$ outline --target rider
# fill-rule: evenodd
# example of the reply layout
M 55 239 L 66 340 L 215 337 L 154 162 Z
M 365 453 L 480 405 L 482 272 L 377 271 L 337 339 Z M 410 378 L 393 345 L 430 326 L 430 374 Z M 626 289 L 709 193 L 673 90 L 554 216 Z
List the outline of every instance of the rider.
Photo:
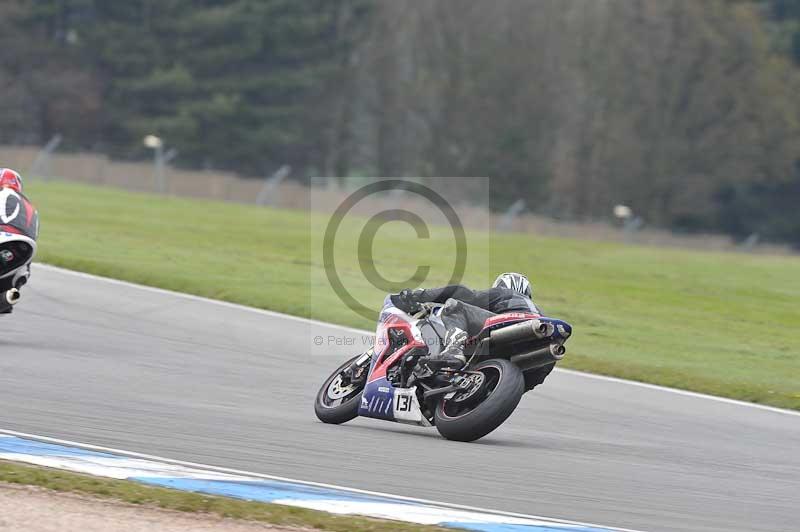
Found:
M 5 231 L 25 234 L 35 240 L 38 224 L 38 218 L 34 207 L 24 200 L 22 179 L 19 173 L 9 168 L 0 168 L 0 192 L 9 191 L 3 196 L 8 203 L 8 194 L 16 196 L 21 208 L 14 211 L 18 214 L 12 219 L 7 219 L 8 212 L 3 212 L 3 218 L 0 222 L 0 231 Z M 19 288 L 26 283 L 30 275 L 30 261 L 16 269 L 16 273 L 12 276 L 5 278 L 9 284 L 0 287 L 0 294 L 5 295 L 6 290 L 13 288 Z M 4 297 L 0 297 L 0 314 L 12 313 L 13 306 Z M 0 209 L 5 209 L 8 205 L 0 205 Z M 24 225 L 21 220 L 25 220 Z M 0 256 L 0 261 L 4 257 Z
M 446 328 L 444 347 L 439 354 L 428 357 L 427 362 L 440 367 L 449 367 L 460 369 L 466 362 L 464 350 L 467 339 L 481 331 L 486 319 L 499 314 L 514 312 L 522 312 L 541 313 L 532 300 L 532 289 L 529 280 L 523 274 L 510 272 L 498 276 L 490 289 L 480 290 L 473 290 L 461 285 L 451 285 L 440 288 L 412 290 L 407 289 L 390 296 L 393 305 L 403 311 L 413 313 L 419 310 L 421 302 L 444 303 L 440 316 Z

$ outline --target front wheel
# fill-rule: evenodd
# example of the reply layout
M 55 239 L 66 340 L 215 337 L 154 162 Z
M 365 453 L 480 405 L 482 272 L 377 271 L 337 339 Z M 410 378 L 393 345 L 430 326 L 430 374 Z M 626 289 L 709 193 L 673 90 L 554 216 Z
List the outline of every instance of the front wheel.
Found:
M 344 384 L 342 372 L 363 355 L 357 355 L 343 364 L 324 382 L 317 395 L 315 402 L 315 413 L 319 420 L 325 423 L 336 424 L 344 423 L 357 417 L 365 381 L 358 384 Z
M 468 392 L 460 392 L 450 399 L 439 401 L 435 411 L 435 424 L 440 434 L 447 439 L 466 442 L 476 440 L 490 433 L 502 424 L 511 414 L 517 406 L 525 390 L 525 381 L 522 373 L 516 365 L 505 359 L 492 359 L 478 364 L 469 378 L 474 380 L 476 385 Z

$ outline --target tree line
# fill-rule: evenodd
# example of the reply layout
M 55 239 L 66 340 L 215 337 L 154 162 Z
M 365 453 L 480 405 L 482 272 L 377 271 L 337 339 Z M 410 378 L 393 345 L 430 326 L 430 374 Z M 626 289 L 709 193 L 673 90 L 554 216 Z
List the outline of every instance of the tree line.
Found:
M 491 177 L 491 206 L 502 210 L 521 197 L 531 211 L 569 220 L 607 218 L 614 204 L 629 204 L 647 223 L 680 231 L 721 231 L 743 238 L 753 233 L 800 246 L 800 132 L 800 0 L 379 0 L 132 0 L 124 3 L 93 0 L 10 0 L 0 5 L 3 28 L 0 59 L 0 143 L 41 144 L 57 133 L 64 135 L 66 148 L 99 150 L 124 159 L 146 155 L 140 139 L 151 132 L 163 137 L 180 152 L 175 164 L 262 176 L 287 163 L 294 168 L 293 177 L 412 176 L 422 178 L 475 175 Z

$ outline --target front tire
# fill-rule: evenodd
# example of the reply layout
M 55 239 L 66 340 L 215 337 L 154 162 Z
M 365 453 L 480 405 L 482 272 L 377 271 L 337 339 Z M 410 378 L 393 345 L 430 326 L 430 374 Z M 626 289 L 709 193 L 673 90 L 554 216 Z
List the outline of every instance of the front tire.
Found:
M 525 390 L 525 381 L 522 373 L 516 365 L 505 359 L 491 359 L 477 365 L 474 370 L 483 373 L 483 382 L 476 393 L 481 394 L 480 398 L 459 399 L 459 394 L 448 400 L 440 399 L 435 411 L 435 425 L 442 436 L 450 440 L 469 442 L 476 440 L 490 433 L 502 424 L 516 408 Z
M 343 364 L 324 382 L 315 399 L 315 414 L 321 422 L 332 424 L 340 424 L 351 420 L 358 416 L 361 397 L 366 379 L 358 385 L 343 386 L 341 379 L 343 371 L 362 355 L 357 355 Z

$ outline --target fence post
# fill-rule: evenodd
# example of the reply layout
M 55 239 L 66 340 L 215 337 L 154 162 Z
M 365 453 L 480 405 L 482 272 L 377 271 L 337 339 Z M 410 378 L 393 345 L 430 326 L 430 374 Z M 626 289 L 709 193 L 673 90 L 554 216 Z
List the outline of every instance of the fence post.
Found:
M 522 199 L 518 199 L 509 207 L 503 216 L 499 225 L 499 229 L 502 231 L 510 231 L 513 227 L 513 221 L 526 209 L 526 202 Z
M 760 240 L 760 234 L 756 232 L 751 234 L 742 242 L 740 246 L 742 250 L 748 252 L 752 252 L 758 244 Z
M 290 174 L 291 168 L 289 165 L 283 165 L 274 173 L 265 179 L 264 183 L 256 198 L 256 204 L 262 206 L 272 204 L 272 191 Z
M 57 149 L 63 139 L 62 134 L 55 134 L 37 154 L 28 172 L 29 177 L 35 177 L 40 173 L 42 169 L 46 167 L 49 162 L 51 154 Z M 41 177 L 47 179 L 50 175 L 42 175 Z

